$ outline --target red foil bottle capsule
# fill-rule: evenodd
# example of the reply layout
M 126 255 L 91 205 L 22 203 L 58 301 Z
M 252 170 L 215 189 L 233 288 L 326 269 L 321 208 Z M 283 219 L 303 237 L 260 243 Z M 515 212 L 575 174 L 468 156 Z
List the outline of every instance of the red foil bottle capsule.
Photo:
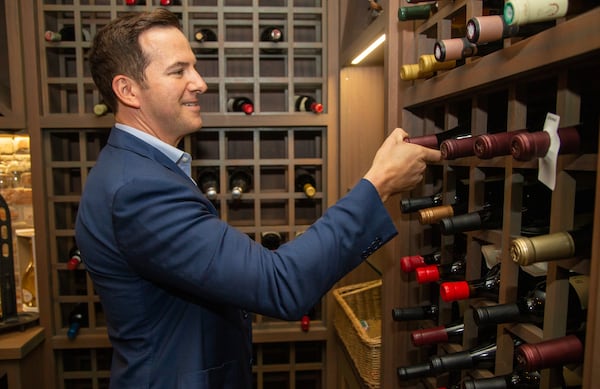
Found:
M 517 366 L 519 370 L 532 371 L 566 365 L 572 363 L 579 363 L 583 361 L 584 351 L 584 344 L 579 336 L 571 334 L 564 337 L 544 341 L 534 344 L 523 344 L 517 347 L 515 353 Z
M 543 158 L 547 153 L 551 143 L 550 134 L 545 131 L 537 131 L 537 132 L 517 134 L 513 137 L 511 143 L 511 151 L 513 158 L 519 161 L 529 161 L 535 158 Z M 581 145 L 581 138 L 577 127 L 558 128 L 558 135 L 560 142 L 559 154 L 567 154 L 579 152 Z

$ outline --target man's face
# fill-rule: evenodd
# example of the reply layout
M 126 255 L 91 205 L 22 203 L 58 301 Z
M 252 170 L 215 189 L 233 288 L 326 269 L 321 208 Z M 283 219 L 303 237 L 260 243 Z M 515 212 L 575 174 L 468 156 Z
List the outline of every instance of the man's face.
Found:
M 170 27 L 164 28 L 153 28 L 140 35 L 139 39 L 142 49 L 150 61 L 145 71 L 145 82 L 140 91 L 140 110 L 141 118 L 145 127 L 161 139 L 169 143 L 201 128 L 202 122 L 198 100 L 198 96 L 206 91 L 207 85 L 195 69 L 196 59 L 191 49 L 188 41 L 180 30 Z

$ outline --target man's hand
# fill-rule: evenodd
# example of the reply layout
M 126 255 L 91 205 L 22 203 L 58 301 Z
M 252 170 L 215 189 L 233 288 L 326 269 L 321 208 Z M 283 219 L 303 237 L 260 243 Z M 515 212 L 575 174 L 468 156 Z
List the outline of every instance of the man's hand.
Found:
M 376 188 L 383 202 L 384 202 L 391 196 L 395 194 L 413 189 L 423 178 L 423 174 L 426 168 L 427 162 L 433 162 L 441 160 L 441 155 L 440 151 L 405 142 L 404 139 L 409 136 L 402 128 L 396 128 L 386 139 L 376 153 L 369 171 L 365 174 L 364 178 L 370 181 Z

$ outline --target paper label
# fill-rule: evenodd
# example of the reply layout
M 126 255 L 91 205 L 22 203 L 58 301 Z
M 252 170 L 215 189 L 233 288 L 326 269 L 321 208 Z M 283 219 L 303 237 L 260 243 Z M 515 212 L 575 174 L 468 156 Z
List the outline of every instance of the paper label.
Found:
M 560 147 L 560 139 L 558 135 L 558 129 L 560 120 L 559 116 L 548 112 L 546 118 L 544 125 L 543 131 L 547 132 L 550 136 L 550 146 L 546 154 L 543 158 L 539 158 L 538 180 L 554 191 L 556 181 L 556 172 L 557 160 Z

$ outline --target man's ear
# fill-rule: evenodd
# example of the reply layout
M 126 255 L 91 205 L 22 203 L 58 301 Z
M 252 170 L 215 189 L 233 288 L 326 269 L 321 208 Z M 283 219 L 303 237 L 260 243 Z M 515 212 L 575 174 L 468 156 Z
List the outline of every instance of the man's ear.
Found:
M 137 91 L 139 86 L 135 81 L 128 77 L 123 75 L 118 75 L 113 78 L 112 84 L 112 88 L 118 100 L 123 104 L 130 107 L 135 108 L 139 108 L 140 106 L 139 97 Z

